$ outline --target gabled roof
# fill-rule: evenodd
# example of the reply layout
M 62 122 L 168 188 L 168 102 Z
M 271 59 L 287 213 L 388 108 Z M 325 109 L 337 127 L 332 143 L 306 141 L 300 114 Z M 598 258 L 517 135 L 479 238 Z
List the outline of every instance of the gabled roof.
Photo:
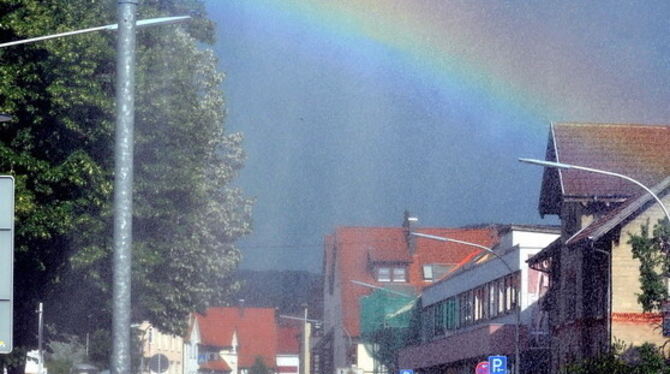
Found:
M 637 198 L 631 198 L 619 206 L 593 222 L 578 232 L 566 241 L 566 245 L 574 245 L 586 239 L 596 241 L 624 222 L 640 213 L 643 207 L 649 203 L 656 204 L 655 200 L 648 192 L 640 191 Z M 662 181 L 650 189 L 658 196 L 662 195 L 670 186 L 670 176 Z
M 201 336 L 201 344 L 210 346 L 221 347 L 231 346 L 233 335 L 236 331 L 239 348 L 238 353 L 238 367 L 247 368 L 252 366 L 257 356 L 261 356 L 268 367 L 274 367 L 277 349 L 277 327 L 275 319 L 275 310 L 270 308 L 230 307 L 214 307 L 207 309 L 205 314 L 195 314 Z
M 301 329 L 297 327 L 278 327 L 278 347 L 277 352 L 280 354 L 293 354 L 298 355 L 300 352 L 300 342 L 299 340 L 302 333 Z
M 393 263 L 409 262 L 407 269 L 408 284 L 417 291 L 430 283 L 424 282 L 422 265 L 427 264 L 442 264 L 455 265 L 479 250 L 466 245 L 443 242 L 422 238 L 416 238 L 416 251 L 410 255 L 406 237 L 406 230 L 400 227 L 339 227 L 332 236 L 326 236 L 325 261 L 326 276 L 323 278 L 328 282 L 330 271 L 334 270 L 339 273 L 343 319 L 344 327 L 352 337 L 360 336 L 359 299 L 370 293 L 371 289 L 352 283 L 352 280 L 363 282 L 383 287 L 393 286 L 395 284 L 377 282 L 369 268 L 368 258 Z M 497 226 L 492 226 L 473 228 L 423 228 L 415 231 L 418 232 L 472 242 L 487 246 L 492 246 L 498 243 Z
M 575 123 L 552 123 L 550 130 L 549 139 L 545 158 L 549 161 L 554 161 L 605 170 L 623 174 L 631 177 L 646 185 L 655 185 L 670 174 L 670 126 L 657 125 L 609 124 Z M 545 168 L 540 199 L 540 214 L 558 214 L 562 198 L 589 198 L 622 200 L 638 194 L 638 187 L 622 179 L 577 170 L 565 169 Z

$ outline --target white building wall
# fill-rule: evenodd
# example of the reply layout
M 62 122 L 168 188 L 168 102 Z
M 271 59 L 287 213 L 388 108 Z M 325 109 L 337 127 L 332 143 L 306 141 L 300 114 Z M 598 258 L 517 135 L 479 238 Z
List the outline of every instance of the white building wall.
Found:
M 529 293 L 529 269 L 526 262 L 528 258 L 542 249 L 558 238 L 559 234 L 512 229 L 501 238 L 500 243 L 494 250 L 509 266 L 513 272 L 521 270 L 521 291 L 522 323 L 527 324 L 531 322 L 532 312 L 528 307 L 533 305 L 537 300 L 537 295 Z M 497 258 L 493 258 L 482 264 L 469 265 L 444 281 L 439 282 L 424 289 L 422 295 L 423 307 L 434 304 L 486 283 L 510 274 L 510 271 L 504 263 Z M 511 314 L 493 319 L 496 323 L 515 323 L 515 316 Z
M 295 371 L 291 372 L 285 371 L 281 371 L 282 374 L 298 374 L 300 371 L 300 362 L 299 355 L 281 354 L 283 355 L 277 355 L 276 360 L 276 365 L 279 369 L 279 367 L 294 367 Z
M 198 346 L 201 342 L 198 323 L 196 319 L 190 335 L 189 340 L 184 342 L 183 355 L 183 374 L 197 374 L 198 368 Z
M 356 366 L 365 373 L 368 374 L 379 372 L 376 370 L 376 365 L 375 361 L 371 355 L 370 350 L 372 349 L 372 345 L 359 343 L 357 346 L 357 361 Z

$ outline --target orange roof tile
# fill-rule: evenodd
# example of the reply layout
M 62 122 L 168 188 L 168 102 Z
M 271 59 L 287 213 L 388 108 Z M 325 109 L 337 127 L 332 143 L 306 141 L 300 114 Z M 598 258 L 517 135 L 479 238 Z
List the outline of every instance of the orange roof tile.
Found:
M 283 354 L 299 354 L 300 350 L 300 342 L 299 340 L 302 333 L 301 328 L 295 327 L 278 327 L 278 353 Z
M 274 367 L 277 349 L 277 327 L 274 309 L 266 308 L 213 307 L 208 309 L 204 315 L 195 314 L 200 330 L 202 344 L 221 347 L 230 346 L 232 341 L 233 334 L 236 330 L 239 348 L 238 367 L 247 368 L 252 366 L 257 356 L 261 356 L 268 367 Z
M 331 243 L 330 248 L 326 246 L 325 254 L 328 258 L 324 260 L 327 274 L 333 269 L 332 265 L 333 257 L 335 258 L 335 271 L 340 273 L 343 321 L 345 329 L 353 338 L 360 335 L 359 313 L 359 299 L 370 293 L 371 289 L 354 284 L 352 280 L 363 282 L 383 287 L 391 286 L 395 283 L 376 282 L 367 260 L 402 263 L 409 262 L 407 270 L 408 285 L 412 286 L 417 291 L 430 284 L 423 280 L 423 264 L 455 265 L 479 250 L 470 246 L 421 238 L 416 238 L 416 250 L 413 255 L 409 253 L 404 229 L 400 227 L 339 227 L 332 238 L 326 237 L 326 243 Z M 493 226 L 479 228 L 457 228 L 453 229 L 431 228 L 421 228 L 418 232 L 472 242 L 491 247 L 498 243 L 497 229 Z M 332 255 L 337 246 L 336 255 Z

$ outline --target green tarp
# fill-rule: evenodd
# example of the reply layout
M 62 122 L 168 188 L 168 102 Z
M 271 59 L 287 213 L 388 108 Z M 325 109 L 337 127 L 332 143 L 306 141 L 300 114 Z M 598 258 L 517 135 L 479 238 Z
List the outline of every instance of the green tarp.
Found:
M 415 296 L 403 296 L 384 290 L 376 290 L 367 296 L 361 298 L 359 302 L 361 334 L 365 336 L 373 334 L 374 332 L 383 328 L 405 328 L 409 327 L 413 307 L 416 300 Z

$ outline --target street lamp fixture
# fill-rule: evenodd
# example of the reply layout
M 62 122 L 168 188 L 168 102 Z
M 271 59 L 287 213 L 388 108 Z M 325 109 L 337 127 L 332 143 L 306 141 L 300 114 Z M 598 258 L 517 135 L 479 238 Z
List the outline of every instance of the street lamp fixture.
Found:
M 508 263 L 491 248 L 475 243 L 454 239 L 446 237 L 427 234 L 416 232 L 410 232 L 410 235 L 423 238 L 445 242 L 450 242 L 475 247 L 483 250 L 491 254 L 501 261 L 508 271 L 513 275 L 514 271 Z M 520 353 L 520 335 L 521 313 L 521 294 L 520 289 L 517 292 L 517 303 L 515 317 L 515 368 L 514 373 L 520 373 L 521 360 Z
M 639 186 L 652 196 L 660 206 L 669 222 L 670 224 L 670 214 L 661 199 L 649 188 L 640 182 L 628 176 L 621 174 L 604 170 L 580 166 L 557 162 L 525 158 L 517 159 L 521 162 L 540 166 L 557 168 L 562 169 L 571 169 L 583 171 L 605 175 L 615 177 L 626 180 Z

